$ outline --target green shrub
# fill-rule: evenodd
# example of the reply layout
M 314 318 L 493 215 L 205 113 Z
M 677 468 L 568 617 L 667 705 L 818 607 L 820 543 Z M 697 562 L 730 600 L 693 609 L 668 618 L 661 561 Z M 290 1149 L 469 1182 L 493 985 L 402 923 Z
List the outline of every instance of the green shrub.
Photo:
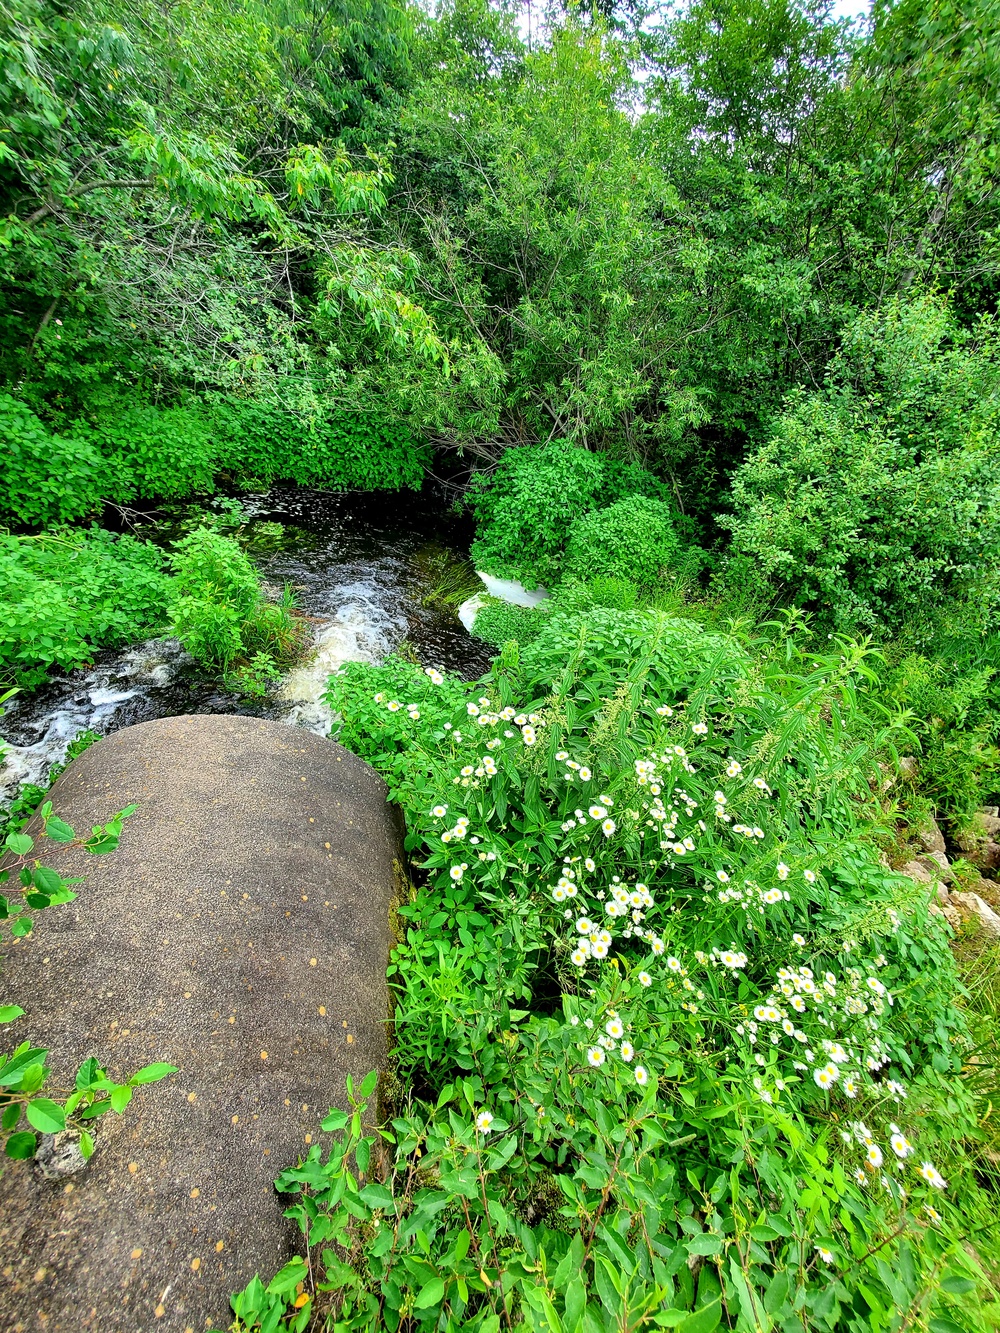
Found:
M 280 604 L 265 601 L 257 569 L 237 543 L 214 528 L 202 526 L 175 543 L 170 559 L 174 574 L 169 612 L 174 632 L 195 660 L 207 667 L 221 670 L 239 692 L 262 693 L 262 681 L 281 674 L 277 663 L 288 664 L 303 650 L 305 627 L 291 615 L 291 600 L 287 595 Z
M 376 1139 L 361 1118 L 333 1112 L 323 1126 L 336 1136 L 328 1158 L 319 1146 L 279 1180 L 313 1252 L 328 1243 L 320 1286 L 338 1292 L 338 1329 L 618 1328 L 866 1330 L 911 1317 L 983 1333 L 991 1324 L 976 1247 L 988 1246 L 995 1222 L 962 1143 L 974 1124 L 974 1094 L 961 1073 L 973 1046 L 956 1005 L 958 986 L 946 934 L 921 888 L 879 864 L 876 836 L 883 818 L 877 757 L 889 738 L 859 706 L 865 651 L 842 642 L 820 656 L 785 637 L 757 662 L 730 639 L 651 612 L 553 612 L 532 645 L 502 653 L 488 679 L 469 685 L 393 660 L 381 667 L 350 663 L 331 679 L 329 701 L 342 720 L 339 738 L 378 766 L 407 815 L 407 843 L 420 872 L 415 898 L 400 909 L 408 929 L 392 960 L 399 1072 L 411 1096 L 384 1133 L 379 1177 L 363 1179 Z M 266 1292 L 260 1283 L 236 1299 L 245 1315 L 284 1305 L 305 1267 L 296 1260 Z M 363 1240 L 363 1264 L 340 1259 Z
M 138 497 L 179 498 L 212 489 L 217 465 L 210 418 L 198 405 L 165 407 L 125 404 L 103 415 L 88 434 L 99 449 L 114 480 L 114 498 L 127 501 Z
M 535 609 L 510 604 L 498 599 L 488 598 L 476 615 L 472 632 L 476 637 L 499 648 L 512 639 L 523 645 L 531 641 L 539 631 L 544 614 Z
M 507 450 L 490 476 L 477 475 L 466 497 L 477 521 L 477 536 L 470 552 L 477 567 L 497 577 L 523 579 L 531 586 L 558 581 L 563 569 L 563 550 L 575 524 L 589 511 L 608 506 L 633 493 L 657 497 L 664 489 L 661 482 L 638 467 L 611 460 L 561 440 L 544 446 L 521 446 Z
M 85 531 L 67 530 L 31 538 L 0 535 L 0 672 L 7 681 L 28 688 L 40 682 L 49 666 L 73 669 L 92 659 L 94 649 L 131 643 L 165 628 L 170 583 L 161 551 L 148 543 L 93 528 Z
M 749 456 L 733 477 L 734 516 L 718 520 L 732 529 L 734 553 L 746 559 L 746 568 L 839 627 L 891 630 L 930 624 L 959 601 L 978 603 L 982 626 L 996 621 L 996 574 L 1000 553 L 1000 368 L 997 325 L 986 318 L 970 333 L 959 328 L 942 302 L 927 297 L 860 315 L 847 333 L 822 391 L 791 394 L 768 442 Z
M 664 502 L 636 495 L 618 501 L 607 508 L 593 511 L 573 524 L 566 548 L 563 568 L 565 574 L 584 580 L 595 577 L 609 577 L 647 587 L 655 585 L 664 570 L 676 561 L 681 547 L 673 525 L 671 507 Z
M 420 489 L 430 452 L 402 422 L 337 412 L 308 421 L 284 409 L 232 399 L 217 399 L 210 402 L 211 419 L 218 453 L 218 466 L 239 480 L 254 479 L 265 482 L 281 479 L 339 490 Z
M 25 526 L 48 525 L 79 519 L 100 506 L 102 496 L 110 490 L 109 473 L 97 451 L 84 440 L 53 434 L 29 408 L 6 393 L 0 393 L 0 517 Z

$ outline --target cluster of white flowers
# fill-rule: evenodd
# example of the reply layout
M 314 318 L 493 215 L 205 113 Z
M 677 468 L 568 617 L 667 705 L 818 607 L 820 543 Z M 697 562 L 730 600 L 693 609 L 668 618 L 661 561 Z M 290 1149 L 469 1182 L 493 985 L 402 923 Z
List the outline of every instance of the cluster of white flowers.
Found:
M 439 686 L 444 683 L 444 675 L 438 670 L 432 667 L 426 667 L 424 673 L 430 680 L 432 684 Z
M 418 705 L 414 703 L 410 703 L 404 704 L 397 700 L 391 700 L 386 703 L 384 694 L 376 694 L 373 701 L 380 704 L 385 703 L 385 706 L 390 713 L 396 713 L 405 708 L 411 720 L 415 721 L 420 719 L 421 714 Z
M 858 1145 L 864 1152 L 863 1164 L 854 1170 L 855 1181 L 861 1185 L 866 1185 L 877 1179 L 887 1189 L 902 1199 L 906 1199 L 906 1192 L 897 1182 L 892 1182 L 884 1170 L 887 1155 L 864 1122 L 851 1122 L 849 1131 L 842 1131 L 842 1137 L 845 1143 Z M 902 1171 L 906 1162 L 915 1155 L 915 1147 L 896 1124 L 890 1123 L 887 1128 L 889 1149 L 898 1171 Z M 919 1178 L 935 1188 L 943 1190 L 947 1187 L 947 1183 L 933 1164 L 925 1160 L 914 1167 Z
M 582 1024 L 589 1034 L 579 1045 L 579 1049 L 584 1052 L 588 1066 L 597 1069 L 608 1066 L 610 1057 L 617 1054 L 621 1061 L 630 1066 L 635 1082 L 641 1087 L 647 1086 L 651 1077 L 646 1066 L 640 1063 L 632 1065 L 636 1055 L 635 1048 L 626 1037 L 626 1026 L 616 1009 L 608 1009 L 604 1016 L 604 1031 L 594 1037 L 594 1019 L 585 1018 Z M 569 1019 L 571 1026 L 580 1026 L 581 1020 L 576 1014 Z
M 789 1061 L 797 1073 L 810 1073 L 813 1083 L 824 1091 L 838 1090 L 851 1100 L 857 1096 L 864 1078 L 880 1069 L 891 1059 L 888 1048 L 879 1034 L 879 1017 L 893 998 L 875 973 L 849 967 L 841 980 L 830 970 L 818 977 L 808 965 L 780 967 L 768 1000 L 753 1007 L 752 1016 L 734 1030 L 754 1051 L 753 1062 L 783 1073 L 782 1061 Z M 840 1016 L 852 1021 L 849 1035 L 836 1036 L 831 1029 Z M 885 1085 L 891 1092 L 898 1087 L 898 1096 L 905 1096 L 905 1088 L 891 1081 Z M 770 1061 L 757 1048 L 762 1046 L 770 1052 Z
M 606 794 L 600 794 L 599 803 L 593 803 L 586 812 L 580 808 L 576 809 L 573 817 L 564 821 L 561 826 L 563 832 L 570 832 L 577 827 L 586 828 L 592 822 L 598 824 L 605 837 L 611 837 L 618 827 L 610 812 L 615 802 Z

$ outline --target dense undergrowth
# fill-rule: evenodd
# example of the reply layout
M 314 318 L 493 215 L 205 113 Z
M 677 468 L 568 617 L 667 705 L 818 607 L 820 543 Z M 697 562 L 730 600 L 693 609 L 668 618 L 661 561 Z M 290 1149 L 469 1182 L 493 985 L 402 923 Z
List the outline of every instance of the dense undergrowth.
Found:
M 471 685 L 407 663 L 349 664 L 331 680 L 329 699 L 342 719 L 337 738 L 379 767 L 405 812 L 416 883 L 390 973 L 396 994 L 398 1116 L 351 1161 L 363 1125 L 279 1180 L 312 1248 L 326 1246 L 318 1279 L 291 1264 L 272 1288 L 254 1287 L 235 1306 L 249 1324 L 288 1307 L 305 1281 L 298 1322 L 314 1297 L 336 1328 L 795 1329 L 992 1329 L 1000 1312 L 993 1297 L 995 1172 L 982 1173 L 977 1120 L 996 1084 L 982 1083 L 945 925 L 929 914 L 926 891 L 880 858 L 900 813 L 879 764 L 907 734 L 872 705 L 873 665 L 864 648 L 839 638 L 823 647 L 797 625 L 752 643 L 655 609 L 578 605 L 552 608 L 530 643 L 508 642 L 488 678 Z
M 395 1072 L 378 1091 L 392 1123 L 377 1125 L 371 1078 L 324 1125 L 336 1138 L 279 1177 L 311 1255 L 235 1297 L 236 1329 L 623 1330 L 981 1333 L 998 1327 L 997 957 L 982 935 L 931 910 L 931 887 L 902 874 L 931 815 L 961 853 L 979 816 L 1000 804 L 1000 410 L 996 0 L 886 0 L 854 24 L 807 0 L 693 0 L 659 15 L 627 3 L 523 15 L 483 0 L 445 0 L 432 15 L 401 0 L 124 6 L 117 0 L 0 0 L 0 688 L 30 689 L 106 649 L 169 633 L 233 692 L 263 694 L 307 643 L 289 591 L 269 597 L 238 525 L 194 513 L 181 532 L 135 527 L 130 507 L 288 482 L 344 490 L 418 489 L 432 473 L 476 521 L 475 567 L 552 593 L 536 610 L 486 598 L 473 628 L 498 651 L 489 675 L 473 685 L 402 659 L 348 667 L 329 682 L 339 739 L 379 768 L 406 814 L 413 889 L 390 974 L 397 1005 Z M 69 1112 L 41 1096 L 44 1054 L 26 1046 L 2 1123 L 10 1155 L 27 1157 L 62 1115 L 123 1108 L 149 1071 L 116 1085 L 91 1061 Z M 15 934 L 72 893 L 41 863 L 20 826 L 42 791 L 23 792 L 3 831 L 22 891 L 0 901 Z M 467 567 L 427 558 L 436 605 L 455 607 L 477 587 Z M 989 866 L 953 858 L 956 881 L 994 894 L 1000 849 Z M 47 811 L 47 837 L 72 837 Z

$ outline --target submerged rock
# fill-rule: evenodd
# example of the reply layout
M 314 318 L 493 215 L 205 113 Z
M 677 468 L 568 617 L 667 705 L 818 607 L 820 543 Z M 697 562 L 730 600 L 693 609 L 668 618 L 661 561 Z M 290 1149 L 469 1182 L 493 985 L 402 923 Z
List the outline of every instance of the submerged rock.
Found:
M 123 1116 L 103 1116 L 97 1152 L 83 1172 L 52 1148 L 43 1164 L 8 1163 L 0 1180 L 0 1328 L 67 1333 L 223 1328 L 232 1321 L 227 1298 L 259 1272 L 266 1279 L 299 1249 L 297 1229 L 283 1217 L 272 1179 L 307 1150 L 329 1105 L 345 1105 L 345 1077 L 361 1078 L 385 1060 L 388 1011 L 385 979 L 392 901 L 403 878 L 400 827 L 378 775 L 348 751 L 304 730 L 237 716 L 188 716 L 140 724 L 104 739 L 75 761 L 52 790 L 55 811 L 79 831 L 106 820 L 129 801 L 138 803 L 115 853 L 96 858 L 55 846 L 45 859 L 65 874 L 85 874 L 77 902 L 40 913 L 32 936 L 9 947 L 2 975 L 3 1002 L 21 1004 L 28 1014 L 6 1032 L 48 1048 L 54 1086 L 71 1087 L 77 1066 L 92 1054 L 117 1078 L 155 1060 L 180 1067 L 167 1081 L 139 1090 Z

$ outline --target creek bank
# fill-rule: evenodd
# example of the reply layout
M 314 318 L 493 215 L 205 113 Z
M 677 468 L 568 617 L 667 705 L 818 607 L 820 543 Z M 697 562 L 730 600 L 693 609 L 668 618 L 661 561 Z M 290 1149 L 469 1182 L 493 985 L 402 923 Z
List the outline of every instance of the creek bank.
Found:
M 56 1085 L 71 1087 L 77 1066 L 92 1055 L 117 1079 L 153 1061 L 171 1062 L 180 1072 L 135 1097 L 123 1116 L 101 1117 L 97 1152 L 86 1169 L 73 1174 L 73 1153 L 57 1142 L 40 1163 L 9 1163 L 0 1177 L 0 1327 L 114 1333 L 229 1326 L 229 1297 L 259 1273 L 267 1278 L 299 1250 L 299 1235 L 274 1197 L 273 1178 L 307 1152 L 330 1105 L 346 1106 L 345 1081 L 382 1067 L 387 1049 L 388 999 L 386 983 L 392 905 L 403 881 L 401 824 L 379 777 L 354 754 L 307 731 L 247 717 L 189 716 L 144 723 L 100 741 L 72 763 L 51 791 L 55 812 L 79 830 L 108 820 L 127 800 L 138 804 L 113 855 L 95 858 L 65 847 L 46 857 L 62 873 L 86 876 L 75 903 L 40 914 L 31 937 L 12 943 L 4 964 L 4 999 L 27 1010 L 15 1027 L 47 1050 Z
M 137 723 L 181 714 L 237 714 L 293 723 L 326 735 L 332 719 L 321 697 L 330 673 L 346 661 L 381 661 L 406 641 L 421 662 L 474 680 L 488 668 L 492 650 L 472 638 L 451 610 L 424 605 L 429 588 L 420 557 L 430 551 L 464 555 L 470 538 L 470 525 L 452 515 L 443 497 L 430 488 L 420 493 L 345 494 L 288 485 L 238 497 L 242 535 L 266 582 L 277 591 L 288 584 L 313 628 L 313 651 L 262 698 L 240 697 L 220 688 L 217 679 L 199 670 L 175 640 L 161 637 L 120 652 L 99 652 L 91 669 L 52 674 L 43 687 L 9 701 L 0 720 L 0 743 L 7 747 L 0 759 L 0 804 L 8 804 L 23 783 L 44 785 L 50 767 L 63 761 L 71 740 L 88 730 L 104 735 Z M 158 526 L 159 540 L 169 540 L 191 529 L 190 507 L 174 506 L 170 512 L 174 527 Z M 140 523 L 138 533 L 153 529 Z

